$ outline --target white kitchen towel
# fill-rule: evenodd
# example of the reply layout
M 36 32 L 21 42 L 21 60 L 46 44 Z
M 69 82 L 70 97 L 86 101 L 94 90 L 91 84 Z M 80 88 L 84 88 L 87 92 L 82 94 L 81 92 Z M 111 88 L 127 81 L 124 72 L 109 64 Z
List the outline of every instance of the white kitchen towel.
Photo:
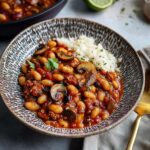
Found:
M 127 119 L 126 119 L 120 124 L 114 128 L 102 134 L 89 137 L 85 138 L 83 148 L 83 150 L 125 150 L 132 130 L 134 120 L 136 119 L 137 114 L 134 112 L 133 111 Z M 146 116 L 144 116 L 141 121 L 135 143 L 134 142 L 133 150 L 150 150 L 150 117 Z M 150 57 L 150 49 L 145 49 L 146 54 Z M 147 68 L 148 66 L 142 58 L 144 67 Z

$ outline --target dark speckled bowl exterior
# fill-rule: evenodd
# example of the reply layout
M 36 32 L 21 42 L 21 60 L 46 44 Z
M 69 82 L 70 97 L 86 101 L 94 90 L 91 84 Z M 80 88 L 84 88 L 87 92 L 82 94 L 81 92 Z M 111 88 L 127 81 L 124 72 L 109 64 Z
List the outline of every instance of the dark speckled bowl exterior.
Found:
M 64 6 L 66 4 L 67 0 L 57 0 L 56 4 L 49 8 L 37 14 L 35 14 L 31 16 L 17 21 L 13 21 L 6 23 L 0 23 L 0 38 L 10 38 L 19 33 L 20 31 L 33 24 L 41 21 L 55 17 L 60 11 Z
M 3 99 L 6 105 L 11 112 L 21 121 L 30 127 L 44 133 L 51 135 L 69 137 L 83 137 L 104 132 L 114 127 L 126 118 L 129 114 L 134 108 L 140 98 L 143 91 L 144 83 L 144 78 L 142 66 L 139 58 L 137 54 L 130 44 L 119 35 L 117 33 L 106 27 L 97 23 L 82 19 L 72 18 L 62 18 L 60 19 L 54 19 L 45 21 L 34 25 L 28 28 L 15 37 L 13 41 L 8 45 L 1 58 L 0 65 L 0 92 Z M 120 66 L 123 78 L 124 84 L 124 93 L 118 108 L 108 119 L 103 121 L 99 124 L 89 127 L 78 129 L 73 129 L 57 128 L 50 126 L 45 125 L 34 113 L 27 110 L 23 107 L 23 99 L 21 95 L 21 91 L 18 82 L 18 77 L 20 70 L 21 65 L 28 57 L 32 55 L 38 46 L 41 41 L 47 42 L 50 38 L 65 37 L 77 37 L 81 35 L 85 35 L 89 37 L 93 37 L 97 43 L 102 43 L 103 47 L 110 51 L 118 58 L 122 58 L 122 62 Z

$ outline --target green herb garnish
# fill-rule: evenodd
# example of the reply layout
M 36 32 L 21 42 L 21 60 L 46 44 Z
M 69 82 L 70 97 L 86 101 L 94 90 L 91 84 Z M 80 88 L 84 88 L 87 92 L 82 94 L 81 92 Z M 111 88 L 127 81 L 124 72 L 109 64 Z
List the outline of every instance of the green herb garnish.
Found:
M 86 59 L 83 57 L 80 59 L 83 61 Z
M 126 11 L 125 10 L 124 6 L 120 11 L 122 12 Z
M 92 57 L 91 60 L 92 61 L 95 59 Z
M 51 63 L 50 65 L 49 60 L 46 64 L 45 62 L 45 66 L 47 70 L 51 70 Z
M 35 69 L 35 64 L 28 60 L 27 61 L 27 62 L 29 65 L 31 69 Z
M 45 63 L 45 68 L 46 66 L 47 70 L 53 70 L 58 69 L 58 59 L 56 58 L 49 58 L 47 63 Z
M 131 10 L 136 14 L 137 14 L 138 10 L 136 9 Z

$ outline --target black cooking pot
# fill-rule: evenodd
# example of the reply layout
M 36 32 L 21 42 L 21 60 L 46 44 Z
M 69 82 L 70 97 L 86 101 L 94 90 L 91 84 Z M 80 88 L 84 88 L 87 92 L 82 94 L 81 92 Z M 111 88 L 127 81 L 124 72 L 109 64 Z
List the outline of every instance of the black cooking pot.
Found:
M 57 2 L 51 7 L 37 14 L 35 14 L 29 17 L 16 21 L 12 21 L 5 23 L 0 23 L 0 38 L 5 37 L 9 38 L 12 37 L 18 33 L 25 28 L 31 25 L 40 21 L 41 21 L 55 17 L 64 6 L 66 4 L 67 0 L 57 0 Z

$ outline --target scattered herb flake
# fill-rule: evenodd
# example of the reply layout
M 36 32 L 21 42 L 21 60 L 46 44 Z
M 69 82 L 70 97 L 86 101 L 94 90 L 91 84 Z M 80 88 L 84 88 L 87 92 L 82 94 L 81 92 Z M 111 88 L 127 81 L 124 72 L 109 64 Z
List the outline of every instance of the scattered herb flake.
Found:
M 29 65 L 31 69 L 35 69 L 35 64 L 28 60 L 27 61 L 27 62 Z
M 121 8 L 120 12 L 123 13 L 125 11 L 125 7 Z
M 126 26 L 128 26 L 128 23 L 125 23 Z
M 49 62 L 49 61 L 46 63 L 45 64 L 46 69 L 50 71 L 51 70 L 51 66 Z
M 137 9 L 134 9 L 132 10 L 135 14 L 139 11 Z
M 128 15 L 130 16 L 128 17 L 132 19 L 134 17 L 132 15 Z
M 84 61 L 86 59 L 82 57 L 81 60 Z

